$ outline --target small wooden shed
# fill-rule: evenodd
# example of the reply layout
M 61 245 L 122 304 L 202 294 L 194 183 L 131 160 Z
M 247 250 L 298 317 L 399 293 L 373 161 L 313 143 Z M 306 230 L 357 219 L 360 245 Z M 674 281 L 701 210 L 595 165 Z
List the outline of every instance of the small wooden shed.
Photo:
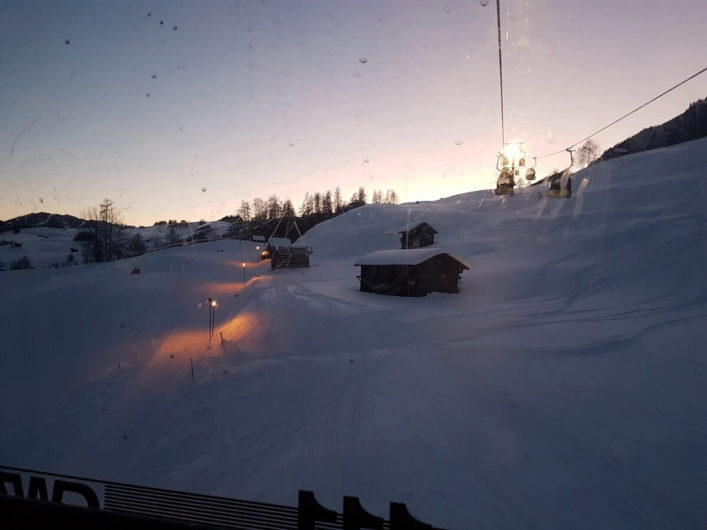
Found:
M 469 270 L 469 264 L 440 248 L 426 248 L 423 249 L 387 250 L 374 252 L 356 260 L 353 265 L 361 267 L 360 282 L 360 290 L 364 292 L 401 296 L 424 296 L 430 292 L 440 292 L 457 293 L 461 274 L 465 270 Z
M 271 270 L 286 268 L 309 267 L 309 255 L 312 251 L 307 247 L 293 247 L 276 247 L 271 252 Z
M 290 240 L 285 238 L 278 238 L 272 237 L 266 241 L 264 245 L 260 245 L 257 247 L 260 251 L 260 259 L 262 260 L 271 259 L 272 253 L 276 247 L 289 247 L 291 244 Z
M 425 247 L 434 244 L 434 235 L 438 232 L 426 222 L 422 222 L 411 229 L 403 230 L 399 231 L 402 249 L 411 249 Z

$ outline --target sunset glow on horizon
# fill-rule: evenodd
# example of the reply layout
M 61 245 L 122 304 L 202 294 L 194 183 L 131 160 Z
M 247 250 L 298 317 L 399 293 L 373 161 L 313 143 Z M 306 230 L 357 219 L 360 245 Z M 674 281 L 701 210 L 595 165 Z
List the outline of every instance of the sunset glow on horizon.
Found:
M 402 202 L 431 200 L 495 186 L 497 153 L 502 150 L 496 11 L 494 2 L 462 1 L 361 2 L 295 1 L 178 3 L 171 1 L 121 3 L 0 1 L 0 111 L 2 115 L 0 220 L 38 211 L 76 215 L 110 197 L 126 223 L 147 226 L 161 219 L 214 220 L 235 213 L 241 202 L 276 195 L 299 207 L 305 194 L 339 188 L 345 201 L 362 185 L 370 198 L 375 190 L 395 190 Z M 563 149 L 704 67 L 707 34 L 702 28 L 707 5 L 697 0 L 606 2 L 502 0 L 505 136 L 525 142 L 526 162 Z M 704 74 L 594 138 L 602 151 L 644 128 L 670 119 L 707 94 L 707 78 Z M 540 178 L 568 163 L 566 153 L 539 159 L 536 170 Z

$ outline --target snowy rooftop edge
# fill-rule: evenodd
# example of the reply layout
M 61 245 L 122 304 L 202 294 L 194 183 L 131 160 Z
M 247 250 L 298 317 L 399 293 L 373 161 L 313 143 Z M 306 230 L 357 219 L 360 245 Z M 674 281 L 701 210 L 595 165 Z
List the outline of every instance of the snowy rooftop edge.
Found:
M 417 221 L 408 223 L 405 227 L 397 231 L 399 233 L 404 233 L 413 230 L 423 224 L 425 224 L 436 233 L 438 233 L 437 230 L 432 227 L 429 222 L 428 222 L 424 220 L 421 220 Z
M 452 254 L 443 248 L 431 247 L 426 248 L 408 249 L 380 250 L 360 257 L 354 260 L 354 266 L 367 265 L 417 265 L 431 258 L 441 254 L 446 254 L 468 269 L 471 267 L 466 261 Z

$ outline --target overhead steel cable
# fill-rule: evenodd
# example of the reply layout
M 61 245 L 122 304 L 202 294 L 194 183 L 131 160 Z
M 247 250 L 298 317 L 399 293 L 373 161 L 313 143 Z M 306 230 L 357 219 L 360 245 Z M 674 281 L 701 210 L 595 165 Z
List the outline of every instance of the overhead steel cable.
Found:
M 502 49 L 501 32 L 500 9 L 500 0 L 496 0 L 497 8 L 497 17 L 498 39 L 499 70 L 500 84 L 500 92 L 501 114 L 502 140 L 502 146 L 505 146 L 504 110 L 503 89 L 502 62 Z
M 555 152 L 536 157 L 538 159 L 548 157 L 568 151 L 579 144 L 589 139 L 643 108 L 689 81 L 707 71 L 707 66 L 657 96 L 617 119 L 593 133 L 565 148 Z

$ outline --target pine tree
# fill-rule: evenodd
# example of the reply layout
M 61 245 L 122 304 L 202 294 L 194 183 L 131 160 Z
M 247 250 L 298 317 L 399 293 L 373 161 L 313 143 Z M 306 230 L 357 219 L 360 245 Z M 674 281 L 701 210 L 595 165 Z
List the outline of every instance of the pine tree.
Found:
M 341 191 L 339 186 L 337 186 L 334 193 L 333 208 L 334 213 L 339 214 L 343 208 L 344 204 L 341 195 Z
M 331 191 L 327 190 L 324 195 L 322 202 L 322 212 L 325 216 L 329 217 L 333 214 L 332 207 L 332 198 Z

